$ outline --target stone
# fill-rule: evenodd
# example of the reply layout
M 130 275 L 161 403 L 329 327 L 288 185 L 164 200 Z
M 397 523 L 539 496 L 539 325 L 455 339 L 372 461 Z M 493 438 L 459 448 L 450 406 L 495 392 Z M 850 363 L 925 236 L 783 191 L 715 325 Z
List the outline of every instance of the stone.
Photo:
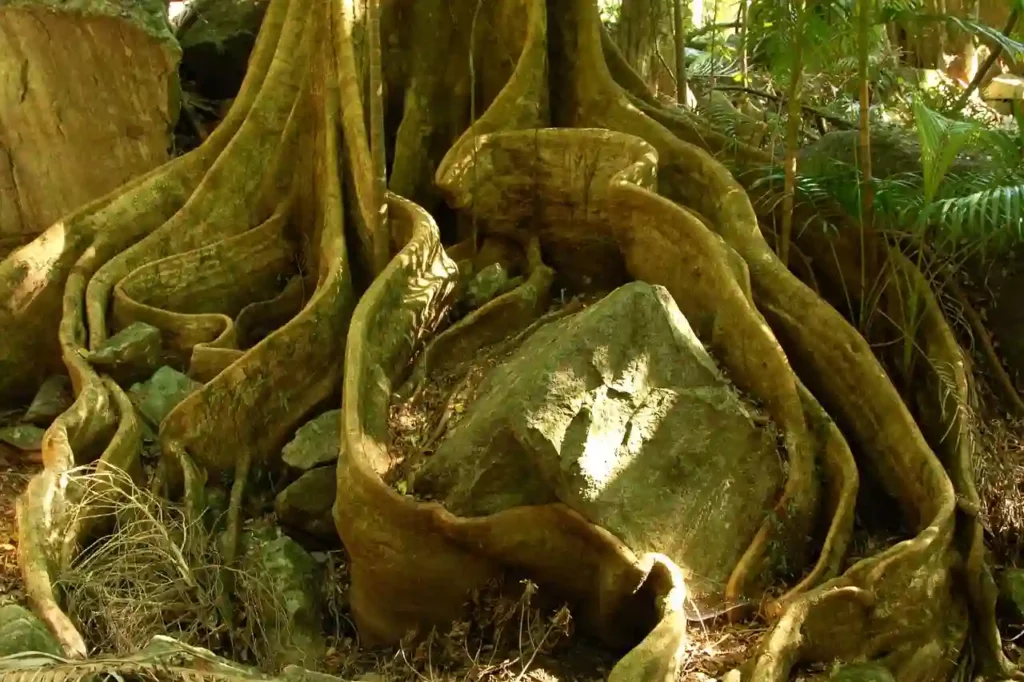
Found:
M 40 387 L 28 409 L 22 418 L 22 422 L 43 426 L 47 426 L 58 416 L 71 406 L 74 399 L 70 378 L 66 375 L 54 375 L 47 378 Z
M 862 662 L 836 666 L 829 677 L 830 682 L 895 682 L 895 676 L 882 664 L 871 662 Z
M 129 383 L 139 381 L 151 375 L 161 365 L 163 353 L 161 332 L 157 327 L 141 322 L 132 324 L 109 338 L 88 355 L 89 362 L 100 368 L 120 382 Z
M 145 382 L 133 385 L 129 391 L 129 397 L 143 417 L 154 428 L 158 430 L 160 424 L 176 405 L 202 386 L 198 382 L 170 367 L 165 366 L 159 369 Z
M 4 130 L 0 142 L 0 240 L 13 236 L 33 237 L 55 226 L 32 253 L 40 254 L 59 249 L 64 239 L 61 218 L 167 161 L 180 98 L 178 72 L 181 51 L 168 26 L 165 0 L 140 0 L 136 2 L 100 0 L 6 0 L 0 4 L 0 112 Z
M 63 651 L 57 641 L 49 632 L 43 623 L 34 614 L 19 605 L 9 605 L 0 608 L 0 657 L 26 652 L 36 652 L 47 653 L 58 656 L 63 655 Z
M 316 669 L 326 656 L 327 646 L 321 627 L 320 586 L 322 572 L 308 552 L 296 542 L 283 534 L 275 527 L 263 525 L 248 529 L 243 536 L 245 551 L 241 567 L 268 588 L 270 595 L 250 594 L 246 598 L 260 600 L 259 613 L 275 666 L 280 669 L 288 665 L 294 665 L 309 669 Z
M 1024 569 L 1008 568 L 1001 572 L 999 579 L 999 595 L 1000 599 L 1010 611 L 1015 619 L 1024 621 Z
M 332 517 L 332 509 L 336 492 L 336 471 L 334 466 L 321 466 L 306 472 L 277 495 L 275 502 L 275 511 L 279 520 L 284 526 L 296 529 L 315 537 L 334 540 L 338 537 Z
M 301 471 L 308 471 L 320 465 L 335 462 L 338 457 L 341 445 L 341 409 L 326 412 L 305 424 L 297 430 L 295 436 L 282 450 L 282 460 L 290 466 Z
M 15 426 L 0 428 L 0 442 L 6 443 L 21 451 L 33 451 L 40 450 L 45 430 L 37 426 L 30 424 L 23 424 Z
M 725 582 L 770 510 L 785 480 L 774 428 L 725 379 L 665 289 L 637 281 L 622 287 L 583 311 L 541 327 L 506 361 L 493 369 L 482 381 L 477 398 L 411 478 L 410 491 L 418 497 L 441 501 L 452 513 L 479 517 L 517 506 L 562 502 L 613 533 L 637 553 L 658 551 L 692 570 L 696 592 Z
M 986 100 L 1009 101 L 1024 99 L 1024 79 L 1018 76 L 1008 75 L 1001 75 L 996 77 L 983 89 L 983 98 Z
M 465 296 L 466 303 L 472 309 L 478 308 L 509 289 L 510 277 L 504 266 L 500 263 L 494 263 L 484 268 L 474 275 L 468 285 Z

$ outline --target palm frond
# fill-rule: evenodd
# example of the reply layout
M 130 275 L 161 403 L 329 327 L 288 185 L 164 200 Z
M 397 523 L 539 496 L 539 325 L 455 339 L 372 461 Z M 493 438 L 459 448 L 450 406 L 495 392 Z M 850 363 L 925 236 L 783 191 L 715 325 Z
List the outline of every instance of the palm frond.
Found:
M 964 149 L 981 138 L 984 129 L 975 123 L 950 119 L 928 108 L 919 98 L 912 104 L 921 151 L 925 201 L 929 202 L 934 199 L 943 180 L 956 159 Z
M 925 216 L 941 225 L 951 237 L 972 240 L 1016 241 L 1024 239 L 1024 184 L 1009 186 L 1002 186 L 978 191 L 962 196 L 943 199 L 930 206 L 925 212 Z

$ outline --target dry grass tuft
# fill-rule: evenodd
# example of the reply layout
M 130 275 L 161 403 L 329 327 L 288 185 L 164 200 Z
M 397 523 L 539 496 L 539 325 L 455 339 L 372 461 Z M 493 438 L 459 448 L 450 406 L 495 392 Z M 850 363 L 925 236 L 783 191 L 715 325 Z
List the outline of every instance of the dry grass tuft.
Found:
M 463 617 L 444 630 L 433 629 L 426 637 L 409 637 L 393 651 L 378 653 L 360 651 L 354 639 L 343 639 L 329 669 L 331 673 L 350 680 L 371 670 L 383 680 L 398 682 L 554 682 L 588 682 L 605 679 L 610 662 L 605 653 L 588 650 L 573 638 L 572 618 L 567 607 L 554 609 L 537 606 L 537 586 L 525 581 L 519 596 L 510 596 L 495 584 L 475 594 L 467 604 Z
M 981 501 L 981 517 L 989 538 L 988 544 L 999 564 L 1017 564 L 1024 554 L 1024 421 L 999 418 L 986 421 L 979 426 L 979 444 L 975 466 L 975 477 Z
M 215 537 L 201 519 L 191 519 L 184 506 L 165 501 L 138 487 L 127 473 L 111 467 L 98 468 L 91 466 L 71 471 L 71 486 L 80 493 L 67 521 L 67 529 L 78 523 L 95 524 L 101 536 L 81 551 L 71 565 L 58 574 L 57 586 L 65 593 L 68 612 L 96 651 L 124 655 L 140 650 L 156 635 L 169 635 L 185 643 L 217 651 L 230 650 L 236 657 L 256 659 L 258 665 L 268 662 L 266 638 L 259 626 L 273 591 L 259 578 L 231 568 L 237 588 L 229 599 L 225 593 L 224 574 Z M 229 631 L 227 624 L 233 620 L 235 626 Z

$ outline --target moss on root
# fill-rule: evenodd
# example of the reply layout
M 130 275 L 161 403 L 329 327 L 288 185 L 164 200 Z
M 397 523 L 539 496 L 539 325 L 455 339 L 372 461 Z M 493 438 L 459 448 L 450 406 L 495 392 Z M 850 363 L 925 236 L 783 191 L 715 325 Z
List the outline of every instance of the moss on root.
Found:
M 0 326 L 9 331 L 0 341 L 0 401 L 24 400 L 60 357 L 72 377 L 77 401 L 46 431 L 45 465 L 19 502 L 21 563 L 31 603 L 72 656 L 85 656 L 86 646 L 52 590 L 55 571 L 74 556 L 89 528 L 53 537 L 64 506 L 75 503 L 60 474 L 95 458 L 131 471 L 141 452 L 139 429 L 122 390 L 88 363 L 86 355 L 122 327 L 141 320 L 160 328 L 174 361 L 204 383 L 163 420 L 159 492 L 184 497 L 198 515 L 204 472 L 234 472 L 227 557 L 240 524 L 249 470 L 272 456 L 312 409 L 343 387 L 343 429 L 334 520 L 352 559 L 352 610 L 365 643 L 396 642 L 406 631 L 456 618 L 467 594 L 512 568 L 572 600 L 575 619 L 613 644 L 635 648 L 612 676 L 659 681 L 674 675 L 686 637 L 686 574 L 660 554 L 640 555 L 563 504 L 511 509 L 486 517 L 461 519 L 440 506 L 400 495 L 383 481 L 395 463 L 387 445 L 388 405 L 452 302 L 458 274 L 431 213 L 442 197 L 482 234 L 539 240 L 545 263 L 570 282 L 641 279 L 664 285 L 737 386 L 759 402 L 781 431 L 787 465 L 786 486 L 718 596 L 764 601 L 772 627 L 741 673 L 744 678 L 780 682 L 801 662 L 878 658 L 900 678 L 944 678 L 970 645 L 983 673 L 1012 674 L 1000 648 L 980 525 L 967 511 L 976 505 L 967 422 L 955 406 L 967 389 L 966 373 L 948 326 L 912 264 L 876 249 L 892 277 L 885 303 L 889 318 L 914 334 L 920 378 L 949 388 L 943 400 L 898 390 L 862 334 L 776 258 L 759 228 L 765 205 L 713 157 L 726 143 L 689 116 L 662 110 L 603 40 L 593 0 L 490 2 L 482 20 L 510 59 L 473 69 L 483 114 L 469 121 L 468 71 L 436 64 L 436 26 L 465 52 L 471 47 L 473 1 L 456 2 L 451 13 L 428 1 L 384 3 L 382 23 L 396 38 L 384 53 L 387 101 L 405 104 L 388 112 L 392 192 L 388 197 L 390 233 L 379 233 L 371 160 L 352 40 L 355 13 L 351 1 L 272 0 L 241 90 L 223 124 L 197 149 L 78 211 L 0 263 Z M 861 476 L 871 476 L 895 500 L 910 537 L 844 570 Z M 279 327 L 250 344 L 235 327 L 260 300 L 302 306 Z M 358 300 L 352 272 L 373 272 L 382 241 L 398 252 Z M 851 269 L 800 272 L 808 282 L 828 277 L 859 290 Z M 902 311 L 911 290 L 924 302 L 924 323 L 911 326 Z M 812 235 L 796 245 L 810 254 L 823 247 Z M 739 148 L 740 163 L 755 164 L 759 153 Z M 764 597 L 781 580 L 787 585 L 780 597 Z M 967 575 L 965 593 L 954 576 Z

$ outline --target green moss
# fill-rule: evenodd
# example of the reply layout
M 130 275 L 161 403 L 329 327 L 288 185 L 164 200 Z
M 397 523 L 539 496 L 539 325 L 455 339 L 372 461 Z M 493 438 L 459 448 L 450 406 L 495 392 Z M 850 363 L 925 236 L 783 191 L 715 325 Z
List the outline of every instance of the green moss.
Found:
M 1 7 L 18 7 L 27 9 L 45 7 L 61 12 L 80 14 L 84 16 L 107 17 L 118 19 L 128 19 L 146 33 L 165 45 L 175 66 L 180 60 L 181 49 L 171 30 L 167 15 L 167 6 L 165 0 L 4 0 L 0 3 Z

